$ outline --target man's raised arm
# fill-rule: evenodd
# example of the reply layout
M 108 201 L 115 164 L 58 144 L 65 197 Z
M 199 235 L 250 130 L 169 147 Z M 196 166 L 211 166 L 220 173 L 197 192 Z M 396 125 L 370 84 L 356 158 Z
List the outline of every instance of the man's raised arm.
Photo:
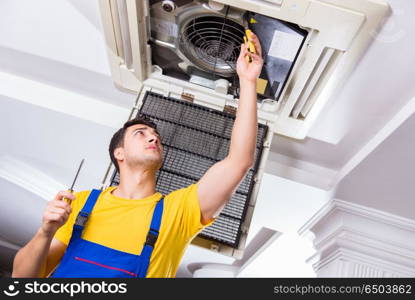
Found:
M 198 183 L 198 193 L 203 223 L 207 222 L 218 215 L 232 195 L 247 172 L 253 166 L 256 145 L 257 127 L 257 103 L 256 82 L 262 68 L 263 62 L 260 43 L 256 35 L 252 34 L 252 41 L 255 46 L 257 54 L 249 53 L 245 44 L 241 45 L 241 51 L 237 63 L 237 71 L 240 82 L 240 96 L 237 113 L 232 132 L 230 148 L 229 152 L 226 158 L 213 165 L 203 176 Z M 247 55 L 252 57 L 252 62 L 249 63 L 245 58 Z

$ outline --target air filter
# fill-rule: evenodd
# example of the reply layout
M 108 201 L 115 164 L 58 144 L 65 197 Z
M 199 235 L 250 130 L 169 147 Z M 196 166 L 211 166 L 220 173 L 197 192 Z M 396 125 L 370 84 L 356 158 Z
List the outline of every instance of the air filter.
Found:
M 164 149 L 164 160 L 162 168 L 158 171 L 156 190 L 166 195 L 175 190 L 183 188 L 197 182 L 210 167 L 227 156 L 229 149 L 231 135 L 235 117 L 230 114 L 218 111 L 199 105 L 168 97 L 162 96 L 152 92 L 146 92 L 139 114 L 146 116 L 156 123 Z M 257 143 L 254 166 L 249 171 L 215 222 L 198 235 L 203 238 L 216 241 L 237 248 L 241 231 L 241 224 L 243 223 L 254 183 L 254 178 L 257 171 L 264 142 L 268 127 L 259 123 L 258 128 Z M 118 185 L 119 177 L 116 172 L 113 177 L 111 185 Z

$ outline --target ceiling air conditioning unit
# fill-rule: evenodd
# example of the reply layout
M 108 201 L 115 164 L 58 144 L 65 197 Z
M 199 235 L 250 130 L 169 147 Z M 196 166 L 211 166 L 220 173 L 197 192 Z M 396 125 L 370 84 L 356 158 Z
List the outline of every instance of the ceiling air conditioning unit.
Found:
M 319 113 L 329 98 L 343 83 L 373 38 L 374 34 L 390 10 L 388 4 L 379 0 L 198 0 L 99 0 L 113 81 L 117 87 L 138 94 L 136 104 L 132 109 L 131 117 L 139 111 L 155 119 L 167 137 L 163 142 L 168 150 L 167 157 L 181 159 L 182 164 L 177 166 L 165 160 L 165 166 L 160 172 L 158 178 L 158 188 L 165 191 L 195 182 L 207 167 L 226 155 L 234 112 L 237 108 L 239 95 L 239 84 L 235 69 L 240 46 L 246 28 L 252 29 L 259 37 L 263 48 L 264 66 L 257 85 L 259 132 L 255 167 L 250 171 L 225 211 L 216 228 L 196 238 L 193 243 L 236 257 L 241 258 L 266 158 L 274 132 L 297 139 L 305 138 L 311 126 L 317 119 Z M 195 166 L 185 167 L 191 161 L 204 168 L 195 173 Z M 108 184 L 116 184 L 117 178 L 115 172 Z M 172 187 L 167 178 L 182 184 Z M 187 141 L 185 136 L 190 136 L 198 140 Z

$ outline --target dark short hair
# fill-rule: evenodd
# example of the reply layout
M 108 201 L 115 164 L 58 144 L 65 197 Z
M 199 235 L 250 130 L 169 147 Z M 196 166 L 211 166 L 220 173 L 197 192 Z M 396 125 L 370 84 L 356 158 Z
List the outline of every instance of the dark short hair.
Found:
M 119 172 L 119 166 L 117 161 L 114 155 L 114 150 L 119 147 L 122 147 L 124 144 L 124 138 L 127 128 L 134 125 L 140 124 L 148 126 L 152 128 L 157 132 L 157 127 L 155 123 L 150 119 L 147 117 L 143 115 L 137 115 L 137 117 L 128 121 L 116 132 L 115 133 L 111 139 L 109 147 L 109 152 L 112 163 L 114 164 L 118 172 Z

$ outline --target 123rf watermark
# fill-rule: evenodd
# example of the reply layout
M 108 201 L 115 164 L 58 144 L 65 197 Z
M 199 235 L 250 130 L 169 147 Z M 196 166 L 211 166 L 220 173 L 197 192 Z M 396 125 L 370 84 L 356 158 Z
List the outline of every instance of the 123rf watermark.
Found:
M 323 294 L 332 294 L 330 295 L 339 294 L 360 295 L 393 294 L 397 295 L 399 294 L 412 295 L 412 285 L 408 284 L 365 284 L 354 286 L 341 286 L 319 285 L 296 285 L 279 285 L 274 286 L 274 294 L 296 294 L 300 295 Z
M 21 286 L 18 281 L 15 281 L 11 284 L 2 292 L 7 296 L 12 297 L 22 294 L 65 294 L 71 297 L 78 294 L 123 294 L 127 293 L 127 283 L 108 283 L 103 281 L 98 283 L 92 283 L 81 281 L 82 282 L 64 283 L 51 283 L 34 281 L 25 283 Z

